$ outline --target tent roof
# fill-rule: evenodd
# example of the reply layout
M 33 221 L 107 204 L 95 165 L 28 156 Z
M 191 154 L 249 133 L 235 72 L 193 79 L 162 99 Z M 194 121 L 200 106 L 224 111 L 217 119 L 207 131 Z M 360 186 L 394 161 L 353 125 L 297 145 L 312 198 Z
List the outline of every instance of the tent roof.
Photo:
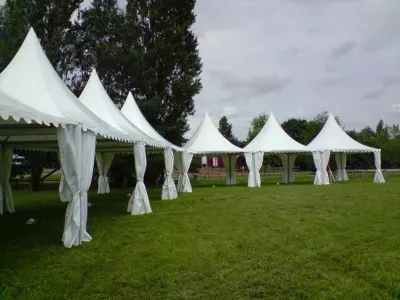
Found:
M 122 114 L 131 122 L 138 128 L 149 136 L 161 143 L 168 146 L 175 150 L 180 151 L 184 151 L 184 149 L 180 147 L 176 146 L 168 141 L 157 132 L 150 124 L 143 115 L 134 99 L 134 98 L 130 91 L 126 100 L 121 110 Z
M 271 112 L 266 123 L 258 134 L 244 149 L 247 152 L 255 152 L 260 151 L 272 153 L 293 153 L 310 152 L 310 150 L 305 146 L 299 143 L 290 137 L 282 128 L 276 119 L 274 114 Z
M 142 141 L 149 145 L 159 147 L 166 147 L 166 143 L 160 142 L 148 135 L 129 121 L 121 112 L 108 95 L 101 82 L 97 74 L 96 70 L 93 70 L 87 83 L 82 93 L 79 98 L 86 107 L 91 110 L 94 114 L 105 122 L 111 127 L 128 135 L 132 141 Z M 130 145 L 129 151 L 132 152 L 132 148 Z
M 47 58 L 41 46 L 33 29 L 31 28 L 22 45 L 12 61 L 0 75 L 0 91 L 25 106 L 32 109 L 40 120 L 41 115 L 54 118 L 55 124 L 61 119 L 65 119 L 67 124 L 80 124 L 84 129 L 88 129 L 105 136 L 128 141 L 128 137 L 121 132 L 110 129 L 102 120 L 98 118 L 80 102 L 64 83 L 58 75 Z
M 214 125 L 207 112 L 205 115 L 202 120 L 198 128 L 192 137 L 183 147 L 188 153 L 201 154 L 213 154 L 236 153 L 244 153 L 243 149 L 239 148 L 228 141 L 219 131 Z
M 318 135 L 314 139 L 307 147 L 311 150 L 329 150 L 333 152 L 375 152 L 380 150 L 378 149 L 366 146 L 356 141 L 346 134 L 336 121 L 333 115 L 330 114 L 324 126 Z

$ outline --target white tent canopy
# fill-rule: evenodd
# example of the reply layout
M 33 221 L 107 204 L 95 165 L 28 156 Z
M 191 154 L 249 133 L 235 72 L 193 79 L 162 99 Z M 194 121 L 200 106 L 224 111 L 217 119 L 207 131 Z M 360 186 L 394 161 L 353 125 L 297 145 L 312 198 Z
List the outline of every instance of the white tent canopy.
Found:
M 266 123 L 256 137 L 242 150 L 250 153 L 246 155 L 246 162 L 253 167 L 249 169 L 248 187 L 258 187 L 261 185 L 259 173 L 262 163 L 263 153 L 281 154 L 282 157 L 283 171 L 282 181 L 286 183 L 294 182 L 294 174 L 293 169 L 296 156 L 297 153 L 306 153 L 311 151 L 307 147 L 299 143 L 290 137 L 282 128 L 278 122 L 274 114 L 271 112 Z M 259 153 L 255 156 L 253 153 Z
M 170 147 L 174 150 L 181 152 L 185 150 L 184 149 L 173 144 L 168 141 L 157 132 L 150 124 L 146 119 L 140 110 L 130 91 L 123 106 L 121 109 L 122 114 L 132 123 L 143 132 L 158 142 L 166 147 Z
M 323 128 L 320 132 L 308 146 L 309 150 L 313 152 L 314 161 L 316 165 L 317 171 L 314 183 L 315 185 L 329 184 L 328 174 L 326 170 L 329 160 L 330 152 L 334 152 L 336 155 L 335 159 L 336 159 L 338 170 L 336 180 L 339 181 L 343 181 L 347 180 L 347 176 L 345 168 L 346 166 L 346 153 L 374 153 L 376 169 L 374 182 L 385 182 L 381 169 L 381 150 L 364 145 L 356 141 L 346 134 L 342 128 L 339 125 L 332 114 L 330 114 Z
M 117 130 L 125 132 L 127 135 L 136 137 L 143 143 L 149 144 L 153 146 L 166 147 L 143 132 L 128 120 L 121 112 L 110 98 L 104 88 L 97 74 L 96 70 L 93 70 L 89 79 L 82 93 L 79 98 L 91 111 L 104 121 L 111 127 Z M 150 207 L 146 189 L 142 182 L 146 167 L 146 161 L 135 159 L 135 164 L 137 184 L 142 187 L 136 188 L 132 196 L 135 202 L 131 207 L 146 206 Z M 105 163 L 110 166 L 112 162 L 106 160 L 111 157 L 107 157 L 104 152 L 125 152 L 132 153 L 133 149 L 132 145 L 127 146 L 122 144 L 115 147 L 117 145 L 98 145 L 96 153 L 98 162 L 104 163 L 99 166 L 104 167 Z M 109 190 L 108 183 L 106 179 L 107 174 L 102 174 L 99 178 L 99 185 L 106 185 L 99 188 L 99 192 Z M 146 150 L 144 146 L 142 147 L 135 147 L 137 156 L 146 158 L 145 153 L 139 153 Z M 131 214 L 140 214 L 152 211 L 138 210 L 131 210 Z M 138 176 L 140 172 L 143 176 Z M 106 170 L 99 170 L 99 172 Z
M 126 100 L 121 110 L 122 114 L 129 120 L 134 124 L 141 130 L 149 136 L 156 140 L 160 143 L 168 147 L 164 150 L 164 155 L 166 175 L 165 181 L 162 188 L 162 199 L 166 200 L 169 199 L 173 199 L 177 198 L 177 192 L 175 184 L 172 176 L 174 164 L 174 156 L 172 150 L 180 152 L 184 152 L 184 149 L 173 144 L 168 141 L 157 132 L 150 124 L 146 119 L 140 110 L 132 94 L 129 92 Z
M 224 166 L 227 170 L 227 175 L 226 184 L 236 184 L 235 166 L 237 154 L 243 153 L 243 149 L 239 148 L 228 141 L 213 124 L 211 119 L 206 112 L 198 128 L 192 137 L 183 147 L 186 151 L 186 155 L 201 154 L 219 154 L 223 155 L 223 161 L 229 163 L 229 166 Z M 187 171 L 184 170 L 182 175 L 184 179 L 180 182 L 191 184 L 190 183 L 187 177 Z M 188 163 L 187 169 L 188 169 L 191 161 L 186 158 L 184 161 L 184 165 Z M 184 190 L 189 188 L 183 186 L 179 189 Z
M 30 30 L 21 47 L 11 62 L 0 75 L 0 91 L 26 105 L 39 113 L 43 113 L 58 118 L 64 118 L 79 124 L 85 129 L 89 129 L 104 136 L 111 136 L 123 140 L 128 140 L 128 137 L 121 132 L 110 129 L 102 120 L 98 118 L 80 102 L 64 83 L 58 75 L 47 58 L 41 46 L 33 29 Z
M 93 172 L 94 152 L 96 141 L 96 133 L 118 140 L 131 140 L 126 134 L 110 128 L 83 105 L 64 84 L 51 65 L 43 51 L 32 28 L 18 52 L 12 61 L 0 75 L 0 115 L 4 120 L 9 115 L 13 116 L 15 122 L 9 119 L 0 123 L 0 127 L 2 144 L 0 172 L 3 191 L 1 197 L 5 197 L 6 209 L 11 211 L 10 203 L 11 189 L 8 182 L 13 148 L 39 150 L 59 151 L 60 158 L 64 179 L 64 183 L 61 187 L 64 200 L 68 201 L 63 238 L 64 246 L 70 247 L 92 239 L 86 230 L 87 214 L 87 193 Z M 52 123 L 56 126 L 62 124 L 58 128 L 46 127 L 41 125 L 42 120 L 46 124 Z M 25 122 L 18 121 L 18 117 L 24 118 Z M 38 124 L 29 124 L 32 119 Z

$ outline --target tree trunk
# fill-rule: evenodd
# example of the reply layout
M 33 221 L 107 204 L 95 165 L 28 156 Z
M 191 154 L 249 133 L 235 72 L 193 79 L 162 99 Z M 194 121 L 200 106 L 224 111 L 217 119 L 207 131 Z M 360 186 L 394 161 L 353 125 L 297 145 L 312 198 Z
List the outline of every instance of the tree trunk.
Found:
M 30 183 L 31 181 L 32 192 L 36 192 L 40 190 L 41 178 L 41 174 L 42 176 L 43 169 L 42 165 L 38 162 L 36 162 L 32 164 L 31 171 L 31 176 Z

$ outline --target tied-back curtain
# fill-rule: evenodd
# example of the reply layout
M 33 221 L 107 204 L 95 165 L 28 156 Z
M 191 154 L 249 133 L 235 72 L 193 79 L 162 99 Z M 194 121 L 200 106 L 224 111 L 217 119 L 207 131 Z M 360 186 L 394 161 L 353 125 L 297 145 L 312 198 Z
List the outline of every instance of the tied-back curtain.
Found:
M 223 157 L 222 158 L 225 170 L 226 170 L 226 177 L 225 184 L 228 185 L 236 185 L 237 182 L 236 177 L 236 165 L 237 155 L 231 154 L 233 155 L 225 154 L 221 156 Z
M 182 174 L 180 177 L 182 176 L 181 182 L 181 186 L 179 188 L 178 192 L 182 192 L 191 193 L 192 189 L 188 173 L 191 163 L 193 157 L 193 153 L 181 152 Z
M 295 154 L 282 154 L 281 158 L 282 160 L 283 172 L 281 180 L 281 182 L 286 183 L 291 183 L 295 182 L 294 168 L 296 156 Z
M 174 151 L 174 164 L 178 172 L 178 179 L 177 188 L 177 192 L 181 192 L 182 190 L 183 171 L 182 158 L 182 152 L 178 152 Z
M 262 166 L 264 154 L 264 152 L 259 151 L 261 152 L 251 153 L 245 153 L 246 164 L 247 164 L 249 170 L 248 179 L 248 187 L 261 187 L 261 183 L 260 170 Z
M 143 181 L 146 170 L 147 164 L 146 154 L 145 149 L 145 145 L 140 142 L 134 144 L 134 158 L 135 164 L 136 178 L 137 182 L 133 193 L 129 201 L 128 206 L 128 212 L 134 215 L 139 215 L 152 212 L 149 199 L 145 185 Z
M 169 200 L 176 199 L 177 197 L 177 190 L 173 179 L 172 176 L 174 164 L 174 155 L 171 147 L 169 147 L 165 149 L 164 150 L 165 170 L 166 176 L 162 189 L 162 200 Z
M 376 170 L 374 178 L 374 182 L 377 183 L 385 183 L 385 179 L 381 170 L 381 150 L 374 152 L 374 157 Z
M 13 149 L 5 147 L 0 147 L 0 215 L 2 215 L 5 211 L 10 213 L 14 213 L 15 211 L 13 198 L 11 186 L 9 180 L 10 180 L 12 161 L 12 157 Z
M 336 153 L 335 156 L 336 164 L 337 166 L 336 181 L 348 181 L 348 178 L 346 170 L 346 153 Z
M 78 126 L 69 125 L 64 128 L 60 127 L 58 129 L 59 154 L 64 177 L 64 184 L 68 185 L 68 189 L 71 193 L 72 197 L 68 202 L 65 221 L 64 232 L 62 240 L 65 246 L 69 248 L 75 245 L 79 245 L 85 241 L 89 241 L 92 239 L 86 230 L 87 222 L 87 194 L 90 184 L 92 178 L 95 152 L 96 136 L 93 131 L 84 131 Z
M 316 172 L 314 181 L 314 185 L 329 185 L 329 176 L 327 171 L 327 167 L 329 162 L 330 153 L 329 149 L 324 151 L 314 151 L 313 154 L 314 163 L 316 168 Z
M 114 159 L 115 155 L 115 153 L 103 152 L 96 152 L 96 161 L 99 174 L 98 183 L 98 194 L 103 194 L 110 193 L 110 189 L 108 176 L 107 175 Z
M 60 179 L 59 188 L 60 200 L 63 202 L 68 202 L 71 200 L 72 200 L 73 195 L 65 179 L 65 175 L 62 166 L 60 153 L 58 150 L 57 156 L 58 154 L 58 158 L 60 165 L 60 173 L 61 177 Z

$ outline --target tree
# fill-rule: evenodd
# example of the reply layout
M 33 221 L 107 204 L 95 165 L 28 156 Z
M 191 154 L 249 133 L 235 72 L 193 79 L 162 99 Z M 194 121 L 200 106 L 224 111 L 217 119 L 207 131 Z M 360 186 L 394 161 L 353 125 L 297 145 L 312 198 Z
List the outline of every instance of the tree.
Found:
M 257 135 L 261 130 L 267 121 L 268 117 L 265 113 L 263 113 L 256 117 L 254 117 L 250 124 L 252 124 L 251 125 L 248 132 L 247 139 L 247 143 L 251 142 Z
M 132 76 L 132 74 L 123 74 L 123 70 L 133 62 L 126 61 L 125 54 L 135 50 L 128 47 L 124 48 L 124 15 L 118 4 L 118 0 L 93 0 L 90 6 L 79 10 L 77 20 L 70 34 L 76 41 L 73 53 L 73 61 L 76 71 L 72 78 L 73 89 L 77 96 L 82 92 L 93 69 L 96 69 L 105 88 L 111 99 L 120 107 L 127 94 L 126 80 L 124 76 Z M 134 31 L 135 27 L 130 30 Z
M 233 135 L 232 128 L 232 124 L 229 123 L 227 118 L 228 117 L 224 116 L 220 119 L 219 123 L 219 127 L 218 129 L 221 134 L 228 140 L 232 143 L 235 144 L 237 144 L 237 138 Z
M 196 37 L 191 30 L 191 26 L 195 23 L 195 16 L 194 12 L 195 0 L 179 1 L 151 0 L 127 0 L 125 19 L 126 31 L 136 29 L 135 33 L 126 37 L 126 41 L 137 51 L 132 51 L 132 62 L 137 61 L 136 66 L 139 71 L 139 75 L 132 79 L 130 87 L 142 111 L 149 122 L 160 134 L 175 144 L 182 144 L 184 135 L 188 130 L 187 116 L 195 114 L 193 97 L 201 90 L 200 74 L 202 66 L 197 48 L 198 44 Z
M 295 140 L 300 143 L 304 143 L 304 138 L 303 133 L 307 131 L 307 126 L 308 124 L 306 120 L 302 119 L 296 119 L 292 118 L 282 123 L 282 127 L 288 135 L 292 137 Z
M 323 126 L 326 122 L 330 114 L 328 111 L 324 111 L 320 113 L 312 120 L 315 122 L 322 125 Z M 338 116 L 335 116 L 335 119 L 339 126 L 343 128 L 343 125 L 341 121 Z

